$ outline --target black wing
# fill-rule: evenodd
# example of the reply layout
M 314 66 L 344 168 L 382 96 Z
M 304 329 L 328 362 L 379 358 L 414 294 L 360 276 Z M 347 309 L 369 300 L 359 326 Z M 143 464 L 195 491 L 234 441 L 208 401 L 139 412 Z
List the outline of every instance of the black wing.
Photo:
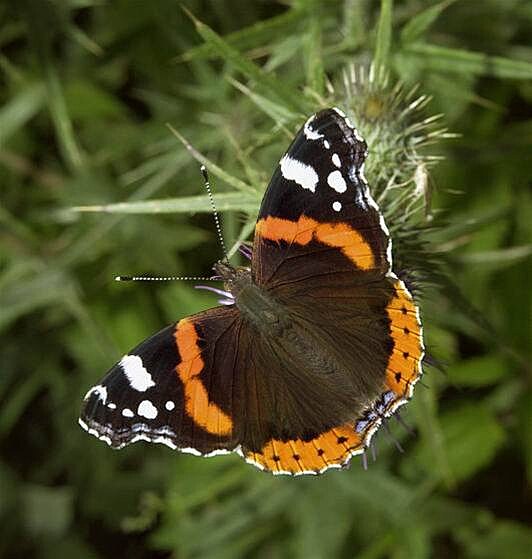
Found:
M 318 278 L 322 272 L 327 274 L 346 271 L 352 275 L 358 272 L 371 272 L 374 277 L 382 277 L 391 269 L 391 247 L 387 230 L 383 217 L 371 196 L 363 171 L 367 152 L 367 145 L 342 112 L 337 109 L 327 109 L 311 117 L 297 135 L 276 169 L 263 199 L 256 226 L 252 269 L 256 283 L 274 287 L 276 283 L 308 278 L 310 270 Z

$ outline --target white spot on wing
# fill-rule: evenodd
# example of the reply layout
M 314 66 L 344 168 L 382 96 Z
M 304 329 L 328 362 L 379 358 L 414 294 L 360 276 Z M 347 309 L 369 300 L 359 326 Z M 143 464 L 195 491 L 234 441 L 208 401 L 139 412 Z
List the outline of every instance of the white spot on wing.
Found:
M 123 370 L 126 377 L 127 377 L 131 387 L 135 390 L 142 392 L 155 385 L 151 375 L 144 366 L 141 358 L 136 355 L 125 355 L 119 363 Z
M 337 201 L 335 201 L 332 205 L 334 211 L 338 212 L 342 209 L 342 205 L 341 202 Z
M 115 403 L 111 402 L 110 401 L 107 405 L 108 408 L 112 410 L 116 409 L 116 407 L 117 407 Z
M 134 413 L 128 408 L 124 408 L 122 411 L 122 415 L 125 417 L 131 418 L 134 417 Z
M 231 450 L 223 449 L 216 449 L 208 453 L 201 455 L 204 457 L 210 457 L 222 455 L 226 455 L 231 453 L 232 452 Z
M 323 137 L 323 134 L 321 134 L 316 131 L 310 126 L 314 119 L 315 119 L 315 115 L 312 115 L 306 122 L 304 126 L 304 133 L 305 137 L 309 140 L 317 140 Z
M 332 172 L 328 175 L 327 182 L 329 186 L 341 194 L 347 190 L 347 184 L 340 171 L 337 170 Z
M 360 142 L 364 142 L 365 141 L 356 128 L 352 125 L 348 119 L 346 119 L 346 122 L 352 129 L 356 139 Z
M 287 155 L 285 155 L 280 162 L 281 173 L 285 179 L 294 181 L 303 188 L 309 190 L 314 193 L 319 180 L 319 178 L 316 172 L 312 167 L 292 158 Z
M 168 411 L 172 411 L 175 407 L 175 403 L 172 401 L 167 401 L 165 405 L 165 407 Z
M 97 394 L 98 397 L 101 402 L 105 405 L 107 401 L 108 394 L 107 393 L 107 389 L 105 386 L 101 385 L 97 385 L 93 387 L 85 394 L 84 400 L 86 400 L 90 398 L 90 397 L 93 393 Z
M 139 405 L 137 411 L 138 415 L 142 416 L 148 419 L 155 419 L 158 414 L 157 410 L 150 400 L 143 400 Z
M 332 156 L 332 160 L 333 164 L 337 167 L 341 167 L 341 161 L 337 153 L 334 153 Z
M 184 447 L 186 448 L 180 448 L 179 450 L 184 453 L 193 454 L 191 455 L 201 456 L 202 454 L 201 452 L 194 448 L 188 447 Z
M 323 141 L 324 146 L 326 149 L 330 149 L 330 143 L 326 140 Z
M 102 434 L 95 429 L 94 429 L 90 427 L 80 418 L 78 420 L 79 425 L 86 431 L 90 434 L 98 438 L 98 439 L 103 441 L 110 446 L 112 445 L 112 442 L 110 438 L 105 435 Z

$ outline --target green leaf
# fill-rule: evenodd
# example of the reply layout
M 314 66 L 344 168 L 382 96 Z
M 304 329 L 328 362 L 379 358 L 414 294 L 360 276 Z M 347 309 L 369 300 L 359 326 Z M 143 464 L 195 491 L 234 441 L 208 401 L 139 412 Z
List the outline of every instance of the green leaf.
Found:
M 71 82 L 66 86 L 64 92 L 66 105 L 72 119 L 78 119 L 88 121 L 92 121 L 102 118 L 115 118 L 124 116 L 126 112 L 125 108 L 118 100 L 96 84 L 80 79 Z
M 467 502 L 463 502 L 452 497 L 443 497 L 439 495 L 434 495 L 420 503 L 419 518 L 423 518 L 423 523 L 428 526 L 433 536 L 442 533 L 454 533 L 458 526 L 466 526 L 475 523 L 481 512 L 476 506 L 472 506 Z
M 532 255 L 532 245 L 526 245 L 524 246 L 515 246 L 506 248 L 476 252 L 462 253 L 457 259 L 463 263 L 476 266 L 489 267 L 500 270 L 502 266 L 510 266 L 520 262 L 528 258 Z
M 407 45 L 402 52 L 420 61 L 425 69 L 442 72 L 461 73 L 489 76 L 507 79 L 527 80 L 532 79 L 532 63 L 524 61 L 505 58 L 466 50 L 456 49 L 423 43 L 416 43 L 411 45 Z
M 271 55 L 263 67 L 264 71 L 270 73 L 278 69 L 282 69 L 284 65 L 289 64 L 291 60 L 295 59 L 304 47 L 305 41 L 305 37 L 300 35 L 289 35 L 273 46 Z
M 493 354 L 461 361 L 449 367 L 447 372 L 450 382 L 462 386 L 469 386 L 476 387 L 494 384 L 504 377 L 508 375 L 510 371 L 506 362 L 503 358 L 497 355 Z
M 440 420 L 446 453 L 453 476 L 459 482 L 470 478 L 482 468 L 488 465 L 504 442 L 505 434 L 502 428 L 485 405 L 481 404 L 468 403 L 442 415 Z M 427 448 L 419 448 L 416 454 L 418 458 L 424 465 L 426 472 L 433 472 L 433 457 Z
M 275 122 L 278 124 L 284 124 L 292 120 L 293 120 L 293 113 L 287 110 L 284 105 L 279 104 L 266 97 L 255 92 L 241 83 L 229 77 L 228 80 L 232 85 L 245 95 L 249 97 L 252 102 L 257 106 L 257 108 L 267 115 Z
M 73 517 L 73 495 L 71 489 L 67 487 L 57 488 L 30 485 L 25 488 L 22 498 L 25 523 L 26 527 L 29 533 L 35 536 L 41 536 L 45 535 L 58 537 L 63 535 L 68 529 Z
M 296 8 L 292 8 L 281 14 L 268 19 L 259 21 L 249 26 L 224 36 L 223 40 L 229 45 L 240 51 L 256 47 L 261 44 L 271 44 L 277 37 L 282 38 L 289 32 L 293 32 L 295 27 L 304 17 L 302 10 Z M 220 53 L 209 42 L 198 47 L 194 47 L 178 57 L 177 61 L 190 61 L 196 59 L 212 58 L 219 57 Z
M 0 439 L 7 437 L 30 403 L 43 388 L 47 381 L 47 376 L 41 371 L 41 375 L 28 375 L 24 380 L 17 383 L 16 387 L 10 390 L 9 398 L 5 400 L 2 409 L 2 415 L 0 425 Z M 0 385 L 4 394 L 6 391 L 6 387 Z
M 447 7 L 457 0 L 445 0 L 437 4 L 429 7 L 419 13 L 406 23 L 401 32 L 401 42 L 404 44 L 411 43 L 419 39 L 430 27 Z
M 366 12 L 369 6 L 357 0 L 345 0 L 342 17 L 344 43 L 352 48 L 355 48 L 363 44 L 366 39 L 367 33 L 367 29 L 365 23 Z
M 103 56 L 104 52 L 102 48 L 85 33 L 81 28 L 74 24 L 70 23 L 67 26 L 67 31 L 68 35 L 82 47 L 92 54 L 98 56 Z
M 23 278 L 4 286 L 0 295 L 0 307 L 2 311 L 0 315 L 0 331 L 19 317 L 41 308 L 51 305 L 64 302 L 74 295 L 74 286 L 72 280 L 62 270 L 41 267 L 41 271 L 28 278 Z
M 351 501 L 346 493 L 326 492 L 318 485 L 308 486 L 304 498 L 294 500 L 294 513 L 299 520 L 292 541 L 292 548 L 288 555 L 295 558 L 311 558 L 340 557 L 342 548 L 351 526 L 350 510 L 351 506 Z M 338 514 L 329 514 L 317 515 L 312 503 L 320 502 L 321 510 L 331 512 L 336 510 Z
M 55 135 L 64 160 L 71 172 L 76 172 L 83 166 L 83 158 L 75 136 L 72 122 L 65 103 L 63 84 L 58 72 L 58 64 L 54 58 L 51 45 L 55 30 L 53 25 L 58 25 L 60 21 L 54 20 L 54 16 L 58 17 L 56 12 L 44 2 L 27 2 L 22 5 L 26 16 L 30 36 L 33 43 L 33 48 L 46 84 L 48 108 L 55 131 Z
M 0 146 L 2 146 L 14 133 L 20 129 L 36 114 L 40 111 L 45 102 L 45 86 L 41 83 L 36 83 L 27 86 L 0 109 Z
M 397 526 L 401 525 L 404 520 L 412 511 L 411 507 L 412 495 L 409 487 L 404 481 L 380 471 L 374 470 L 368 470 L 363 477 L 352 478 L 343 476 L 334 479 L 336 491 L 340 494 L 348 494 L 370 512 L 375 513 L 387 522 Z M 393 507 L 389 506 L 391 502 L 395 503 Z
M 532 528 L 512 521 L 497 521 L 492 525 L 481 535 L 475 532 L 470 532 L 460 538 L 462 544 L 466 546 L 467 550 L 467 557 L 471 559 L 499 559 L 503 558 L 520 559 L 529 559 L 532 548 Z
M 44 59 L 45 74 L 48 92 L 48 100 L 49 108 L 56 132 L 57 138 L 62 150 L 65 160 L 73 171 L 78 170 L 82 165 L 83 159 L 74 134 L 72 121 L 68 112 L 63 92 L 63 88 L 54 65 L 48 59 Z
M 15 471 L 11 469 L 12 468 L 2 461 L 0 461 L 0 493 L 2 497 L 0 500 L 0 514 L 2 518 L 6 518 L 6 514 L 12 511 L 16 510 L 17 503 L 19 496 L 17 490 L 17 475 Z
M 437 92 L 438 96 L 441 97 L 440 103 L 447 120 L 452 121 L 454 116 L 462 114 L 468 105 L 472 103 L 493 111 L 504 112 L 504 107 L 477 94 L 474 90 L 475 77 L 468 74 L 454 74 L 454 80 L 449 80 L 448 75 L 432 73 L 426 79 L 427 86 L 433 92 Z
M 183 144 L 195 159 L 203 165 L 216 176 L 230 185 L 240 190 L 249 192 L 255 190 L 252 186 L 229 174 L 193 147 L 184 136 L 183 136 L 173 127 L 169 124 L 166 125 L 171 131 Z
M 87 538 L 85 538 L 80 534 L 69 532 L 60 537 L 62 539 L 52 539 L 53 544 L 44 546 L 40 554 L 40 559 L 56 559 L 60 557 L 74 557 L 77 559 L 97 559 L 102 556 L 96 552 L 96 550 L 90 547 L 87 542 Z
M 474 212 L 466 213 L 462 213 L 462 219 L 458 220 L 454 223 L 451 223 L 442 230 L 440 234 L 446 241 L 470 235 L 484 228 L 488 228 L 493 225 L 502 223 L 507 219 L 511 212 L 511 207 L 508 205 L 501 205 L 500 207 L 492 208 L 487 209 L 487 210 L 476 208 Z
M 73 207 L 69 210 L 76 212 L 100 212 L 116 214 L 144 214 L 167 213 L 181 213 L 212 212 L 209 196 L 203 195 L 186 197 L 151 200 L 146 200 L 103 205 L 83 206 Z M 218 211 L 243 211 L 250 212 L 257 211 L 260 203 L 260 194 L 234 192 L 215 194 L 215 201 Z
M 442 480 L 446 487 L 450 488 L 454 486 L 456 481 L 452 469 L 449 456 L 442 425 L 438 414 L 436 398 L 436 394 L 434 390 L 426 390 L 422 385 L 417 387 L 415 397 L 413 401 L 410 405 L 416 419 L 416 423 L 421 435 L 421 440 L 417 449 L 422 448 L 423 456 L 430 456 L 430 471 L 432 475 L 439 480 Z M 414 469 L 409 463 L 416 461 L 414 454 L 405 461 L 403 467 L 403 471 L 407 472 Z
M 244 56 L 228 43 L 213 30 L 208 26 L 197 19 L 189 12 L 185 9 L 193 21 L 198 32 L 206 43 L 218 52 L 220 56 L 229 62 L 239 71 L 251 80 L 255 81 L 256 85 L 283 104 L 295 114 L 299 114 L 302 111 L 306 112 L 304 107 L 305 103 L 300 94 L 294 91 L 286 83 L 282 83 L 273 76 L 267 74 L 260 68 L 250 60 Z
M 310 26 L 307 34 L 306 49 L 307 54 L 306 58 L 307 68 L 307 82 L 312 89 L 320 95 L 323 95 L 325 84 L 325 74 L 323 65 L 322 38 L 320 16 L 318 9 L 316 9 L 309 21 Z M 319 8 L 319 4 L 316 4 L 317 8 Z
M 374 58 L 374 63 L 378 71 L 388 66 L 388 62 L 391 45 L 392 33 L 392 20 L 393 0 L 381 0 L 381 5 L 380 14 L 377 27 Z
M 524 393 L 519 404 L 518 414 L 519 420 L 519 428 L 518 430 L 521 441 L 525 465 L 529 484 L 532 484 L 532 392 L 530 389 Z

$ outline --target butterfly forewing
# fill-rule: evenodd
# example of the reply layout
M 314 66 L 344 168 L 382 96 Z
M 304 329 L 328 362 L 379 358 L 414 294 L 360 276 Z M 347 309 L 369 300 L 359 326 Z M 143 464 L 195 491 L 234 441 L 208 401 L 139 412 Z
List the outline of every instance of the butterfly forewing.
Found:
M 367 152 L 366 143 L 338 109 L 327 109 L 308 119 L 277 166 L 260 208 L 255 237 L 253 267 L 254 276 L 257 283 L 271 286 L 280 281 L 310 277 L 320 278 L 320 273 L 352 273 L 358 271 L 384 274 L 390 269 L 389 238 L 381 215 L 368 190 L 363 168 Z M 328 256 L 336 252 L 346 257 L 342 265 L 338 265 L 338 258 Z

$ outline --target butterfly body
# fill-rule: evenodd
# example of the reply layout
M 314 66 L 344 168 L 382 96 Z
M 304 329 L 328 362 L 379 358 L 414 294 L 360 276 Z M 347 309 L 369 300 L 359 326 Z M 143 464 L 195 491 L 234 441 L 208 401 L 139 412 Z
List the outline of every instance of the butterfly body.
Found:
M 232 296 L 235 306 L 239 309 L 243 319 L 254 325 L 256 329 L 265 334 L 274 336 L 287 326 L 282 308 L 268 295 L 267 291 L 254 283 L 250 269 L 242 267 L 233 268 L 226 264 L 219 265 L 214 267 L 225 281 L 225 287 Z
M 111 369 L 106 377 L 87 394 L 80 424 L 90 432 L 117 448 L 138 440 L 164 443 L 173 448 L 204 455 L 235 451 L 257 467 L 281 474 L 317 473 L 347 464 L 351 456 L 362 452 L 381 423 L 411 396 L 414 384 L 420 378 L 423 343 L 418 310 L 407 288 L 392 271 L 390 235 L 362 173 L 368 147 L 341 110 L 328 109 L 309 118 L 279 163 L 260 207 L 250 267 L 234 267 L 226 262 L 216 263 L 215 270 L 224 282 L 228 297 L 223 306 L 183 319 L 138 346 Z

